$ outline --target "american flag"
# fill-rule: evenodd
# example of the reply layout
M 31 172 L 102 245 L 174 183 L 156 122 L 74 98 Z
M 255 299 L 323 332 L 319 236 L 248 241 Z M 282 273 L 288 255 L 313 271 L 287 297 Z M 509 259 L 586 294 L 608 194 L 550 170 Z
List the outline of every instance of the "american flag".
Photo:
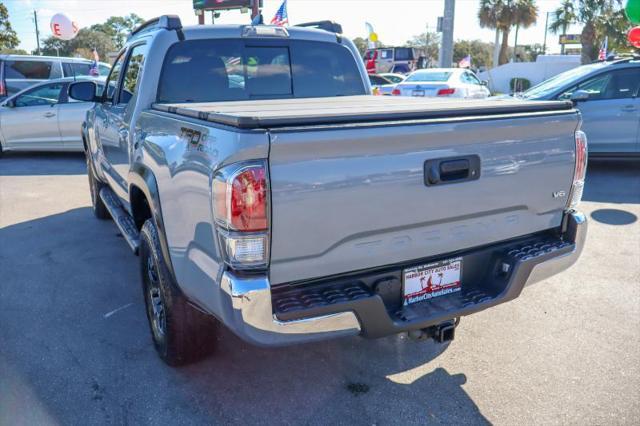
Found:
M 93 51 L 93 55 L 94 59 L 89 70 L 89 74 L 92 76 L 99 76 L 98 61 L 99 63 L 99 55 L 96 49 L 94 47 Z
M 599 51 L 598 60 L 605 61 L 607 57 L 608 41 L 608 36 L 606 36 L 601 46 Z
M 283 26 L 288 24 L 287 1 L 288 0 L 284 0 L 282 4 L 276 13 L 274 17 L 270 22 L 272 25 Z
M 468 55 L 468 56 L 464 58 L 461 60 L 460 61 L 458 65 L 461 68 L 470 68 L 471 66 L 471 55 Z

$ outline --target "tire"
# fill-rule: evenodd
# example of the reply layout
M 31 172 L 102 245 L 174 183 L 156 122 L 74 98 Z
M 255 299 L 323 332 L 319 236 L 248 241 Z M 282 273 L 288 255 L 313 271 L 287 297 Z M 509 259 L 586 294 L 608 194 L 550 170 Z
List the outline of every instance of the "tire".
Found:
M 100 189 L 105 185 L 96 178 L 92 163 L 89 153 L 85 153 L 88 179 L 93 212 L 96 217 L 101 220 L 106 220 L 111 218 L 111 217 L 107 209 L 99 195 Z
M 170 366 L 179 366 L 198 361 L 211 353 L 215 346 L 217 326 L 215 319 L 197 310 L 189 304 L 185 296 L 180 290 L 168 268 L 160 247 L 157 228 L 153 219 L 148 219 L 144 224 L 141 231 L 140 257 L 142 281 L 146 310 L 154 346 L 161 359 Z

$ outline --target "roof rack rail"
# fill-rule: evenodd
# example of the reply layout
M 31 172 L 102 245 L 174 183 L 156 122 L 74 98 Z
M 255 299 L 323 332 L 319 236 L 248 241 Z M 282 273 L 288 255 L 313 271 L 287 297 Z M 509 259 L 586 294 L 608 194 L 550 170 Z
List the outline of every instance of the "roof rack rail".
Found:
M 342 34 L 343 30 L 341 25 L 333 21 L 325 20 L 319 21 L 310 22 L 299 24 L 293 25 L 296 27 L 303 27 L 314 28 L 319 29 L 338 34 Z
M 162 16 L 151 19 L 143 23 L 132 31 L 128 38 L 130 38 L 141 33 L 152 30 L 157 29 L 161 29 L 174 30 L 178 31 L 182 29 L 182 25 L 179 16 L 175 15 L 162 15 Z

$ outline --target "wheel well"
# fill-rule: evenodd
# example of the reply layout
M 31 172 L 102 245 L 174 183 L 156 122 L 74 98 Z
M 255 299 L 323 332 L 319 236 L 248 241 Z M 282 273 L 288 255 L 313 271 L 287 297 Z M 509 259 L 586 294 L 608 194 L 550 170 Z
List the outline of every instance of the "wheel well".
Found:
M 139 231 L 146 220 L 151 218 L 152 216 L 150 205 L 144 193 L 141 189 L 136 186 L 132 186 L 130 190 L 130 200 L 133 217 L 135 223 Z

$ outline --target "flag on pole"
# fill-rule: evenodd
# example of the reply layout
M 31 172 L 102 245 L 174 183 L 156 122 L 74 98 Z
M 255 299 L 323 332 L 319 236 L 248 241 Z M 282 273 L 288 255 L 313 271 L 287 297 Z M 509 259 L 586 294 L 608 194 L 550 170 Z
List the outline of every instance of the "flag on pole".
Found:
M 598 60 L 605 61 L 607 57 L 608 43 L 608 36 L 606 36 L 601 46 L 599 51 Z
M 94 59 L 89 70 L 89 74 L 92 76 L 99 76 L 99 72 L 98 63 L 100 58 L 98 53 L 96 49 L 94 47 L 93 51 L 93 55 Z
M 470 68 L 471 66 L 471 55 L 468 55 L 468 56 L 464 58 L 461 60 L 460 61 L 458 65 L 461 68 Z
M 284 0 L 280 7 L 277 11 L 274 17 L 271 21 L 271 24 L 274 25 L 281 26 L 288 25 L 289 21 L 288 22 L 287 4 L 287 0 Z

